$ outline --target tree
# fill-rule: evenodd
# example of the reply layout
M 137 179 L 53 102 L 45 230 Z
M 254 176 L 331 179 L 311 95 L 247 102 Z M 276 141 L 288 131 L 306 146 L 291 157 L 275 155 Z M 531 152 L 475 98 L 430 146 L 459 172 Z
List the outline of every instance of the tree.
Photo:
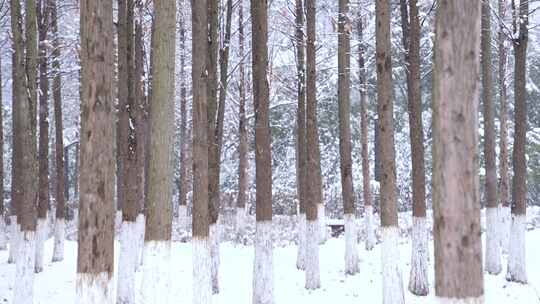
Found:
M 187 130 L 187 78 L 185 69 L 186 65 L 186 24 L 187 6 L 184 0 L 180 1 L 180 7 L 179 12 L 180 18 L 179 22 L 180 26 L 179 35 L 180 33 L 180 116 L 180 159 L 179 194 L 179 215 L 180 219 L 187 220 L 187 204 L 188 182 L 188 171 L 187 156 L 189 144 L 189 140 Z
M 81 81 L 82 85 L 81 120 L 81 168 L 78 239 L 77 276 L 76 295 L 79 303 L 114 303 L 113 271 L 114 267 L 114 206 L 113 202 L 114 190 L 114 160 L 112 143 L 114 139 L 113 134 L 113 115 L 114 111 L 113 98 L 113 11 L 112 0 L 98 1 L 85 0 L 80 2 L 81 24 L 81 56 L 82 68 Z
M 3 116 L 3 97 L 0 89 L 0 250 L 7 250 L 7 242 L 5 230 L 6 226 L 6 218 L 4 200 L 4 168 L 3 164 L 4 156 L 4 139 Z M 0 58 L 0 87 L 2 87 L 2 72 L 1 67 L 2 63 Z
M 16 259 L 18 252 L 18 243 L 20 231 L 20 225 L 18 222 L 18 208 L 20 204 L 21 197 L 20 196 L 21 191 L 18 190 L 19 180 L 20 174 L 13 174 L 21 171 L 21 159 L 22 155 L 20 153 L 21 147 L 19 142 L 14 140 L 18 135 L 20 123 L 17 116 L 12 114 L 12 135 L 13 133 L 11 163 L 12 161 L 11 183 L 12 187 L 11 191 L 10 214 L 9 218 L 10 226 L 10 241 L 8 262 L 9 264 L 16 263 Z M 15 52 L 12 53 L 12 109 L 18 108 L 20 90 L 19 92 L 19 82 L 23 81 L 17 70 L 19 68 L 16 60 Z M 13 44 L 13 49 L 18 47 L 14 42 Z M 15 28 L 12 28 L 12 33 Z M 12 9 L 11 12 L 15 12 Z
M 298 247 L 297 260 L 296 264 L 298 269 L 305 270 L 306 256 L 307 253 L 306 248 L 306 215 L 305 211 L 306 205 L 306 168 L 306 92 L 305 88 L 306 84 L 305 79 L 305 47 L 303 27 L 304 29 L 304 17 L 303 0 L 296 0 L 295 3 L 296 22 L 295 39 L 297 62 L 297 97 L 296 138 L 296 171 L 297 193 L 299 207 L 298 236 Z
M 37 20 L 39 27 L 39 109 L 39 145 L 38 158 L 39 164 L 38 181 L 39 185 L 38 198 L 38 215 L 36 245 L 35 270 L 36 273 L 43 271 L 43 259 L 44 243 L 47 238 L 47 225 L 49 205 L 50 201 L 49 194 L 49 126 L 48 122 L 49 118 L 48 93 L 49 86 L 48 71 L 48 57 L 46 45 L 47 36 L 49 28 L 49 15 L 50 13 L 48 0 L 38 0 L 37 7 Z
M 175 56 L 176 24 L 176 0 L 156 0 L 154 4 L 154 11 L 152 49 L 152 82 L 150 116 L 150 133 L 148 184 L 144 251 L 143 288 L 142 298 L 144 302 L 153 303 L 166 302 L 170 284 L 170 270 L 168 262 L 171 257 L 171 233 L 172 217 L 171 213 L 172 189 L 172 165 L 173 153 L 174 97 L 175 68 L 174 61 Z
M 56 207 L 54 235 L 54 245 L 52 261 L 55 262 L 62 261 L 64 257 L 65 219 L 65 199 L 64 192 L 65 186 L 64 163 L 63 132 L 62 97 L 61 86 L 62 88 L 62 77 L 60 71 L 60 44 L 58 31 L 57 0 L 48 0 L 51 11 L 51 27 L 53 39 L 52 62 L 53 78 L 52 91 L 54 106 L 55 136 L 55 162 L 56 170 L 55 193 Z
M 344 207 L 345 231 L 345 272 L 352 275 L 359 272 L 357 245 L 357 234 L 355 225 L 355 209 L 352 179 L 351 141 L 350 120 L 350 38 L 351 24 L 348 16 L 349 6 L 348 0 L 339 0 L 338 33 L 338 102 L 339 130 L 340 138 L 339 142 L 342 198 Z
M 519 1 L 519 8 L 517 8 L 514 0 L 512 2 L 514 20 L 513 24 L 514 70 L 514 140 L 512 160 L 514 173 L 512 183 L 512 197 L 513 201 L 511 209 L 512 218 L 509 249 L 507 280 L 522 283 L 527 283 L 525 245 L 526 221 L 526 186 L 527 168 L 525 152 L 527 124 L 526 83 L 526 56 L 528 40 L 528 28 L 529 0 L 523 0 Z
M 486 224 L 487 230 L 486 235 L 485 264 L 486 271 L 491 274 L 497 274 L 501 272 L 501 262 L 499 238 L 499 223 L 497 193 L 497 176 L 496 165 L 494 113 L 492 87 L 491 54 L 491 9 L 488 1 L 482 1 L 482 11 L 481 54 L 482 78 L 483 120 L 484 118 L 484 143 L 485 175 L 486 218 Z
M 377 77 L 377 104 L 378 122 L 377 127 L 379 131 L 380 147 L 379 151 L 381 164 L 380 189 L 382 249 L 382 267 L 383 303 L 388 304 L 404 303 L 404 296 L 401 272 L 399 264 L 399 252 L 398 245 L 399 233 L 397 213 L 396 179 L 393 110 L 393 88 L 391 55 L 390 6 L 388 0 L 381 0 L 376 2 L 376 55 Z
M 320 229 L 326 230 L 325 226 L 320 226 L 318 221 L 324 222 L 324 212 L 318 213 L 319 210 L 324 210 L 324 206 L 322 202 L 322 181 L 320 163 L 320 156 L 317 119 L 316 57 L 316 0 L 306 2 L 306 17 L 307 33 L 306 56 L 307 84 L 306 85 L 307 90 L 306 99 L 306 159 L 306 217 L 307 221 L 306 238 L 306 289 L 320 289 L 319 249 L 319 242 L 326 239 L 326 234 L 321 235 Z M 311 172 L 310 179 L 307 178 L 307 172 Z
M 407 5 L 407 1 L 400 0 L 401 14 L 401 21 L 405 54 L 407 85 L 407 91 L 411 153 L 412 173 L 413 227 L 412 236 L 413 240 L 411 260 L 411 269 L 408 288 L 414 295 L 427 295 L 429 291 L 427 271 L 428 263 L 428 233 L 426 221 L 425 182 L 424 147 L 422 117 L 422 107 L 420 81 L 420 25 L 416 0 L 409 0 Z
M 193 303 L 205 304 L 210 303 L 212 298 L 211 264 L 209 234 L 208 157 L 208 118 L 207 114 L 208 108 L 207 91 L 208 73 L 206 73 L 206 56 L 208 49 L 207 39 L 208 35 L 208 11 L 207 0 L 192 0 L 192 74 L 193 108 L 192 112 L 193 148 L 193 200 L 192 227 L 193 235 L 192 239 L 193 255 L 193 281 L 198 283 L 193 285 Z
M 256 175 L 256 225 L 254 249 L 253 295 L 252 304 L 269 304 L 274 302 L 273 289 L 273 255 L 272 232 L 272 178 L 271 155 L 271 138 L 269 120 L 269 87 L 267 79 L 268 63 L 268 22 L 267 13 L 268 5 L 267 0 L 251 1 L 252 49 L 253 95 L 255 118 L 255 141 L 256 151 L 255 155 Z
M 433 115 L 433 189 L 434 225 L 433 229 L 435 262 L 435 295 L 445 303 L 483 303 L 483 283 L 480 223 L 479 185 L 477 152 L 478 146 L 478 115 L 480 52 L 480 31 L 481 1 L 456 0 L 439 2 L 436 19 L 434 53 Z
M 368 139 L 368 119 L 367 106 L 368 98 L 367 75 L 365 66 L 366 46 L 363 36 L 364 26 L 363 18 L 361 9 L 358 9 L 359 13 L 357 23 L 358 41 L 359 39 L 358 52 L 358 60 L 360 84 L 360 128 L 362 179 L 362 193 L 364 204 L 366 240 L 365 244 L 366 250 L 372 250 L 375 244 L 375 233 L 373 225 L 373 211 L 372 200 L 370 190 L 370 183 Z

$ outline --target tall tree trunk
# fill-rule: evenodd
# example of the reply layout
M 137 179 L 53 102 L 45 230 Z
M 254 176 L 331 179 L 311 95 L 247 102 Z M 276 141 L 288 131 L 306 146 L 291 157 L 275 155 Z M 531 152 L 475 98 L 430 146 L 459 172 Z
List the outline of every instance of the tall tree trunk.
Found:
M 185 67 L 186 65 L 186 31 L 187 6 L 185 0 L 181 0 L 179 10 L 180 18 L 179 22 L 180 26 L 179 35 L 180 33 L 180 116 L 180 169 L 179 192 L 179 216 L 185 223 L 187 226 L 187 212 L 188 174 L 187 154 L 189 147 L 189 139 L 187 136 L 187 79 Z M 188 228 L 186 226 L 182 228 Z
M 508 152 L 508 118 L 507 95 L 506 69 L 507 67 L 507 48 L 505 45 L 505 33 L 506 27 L 505 23 L 506 17 L 506 0 L 498 0 L 499 29 L 498 34 L 498 80 L 500 107 L 499 118 L 500 127 L 499 156 L 500 175 L 499 190 L 499 195 L 500 205 L 502 205 L 500 217 L 501 217 L 501 245 L 503 253 L 508 253 L 508 249 L 510 229 L 510 202 L 509 185 Z
M 48 57 L 46 45 L 48 37 L 49 21 L 49 15 L 50 13 L 48 0 L 38 0 L 37 9 L 37 19 L 39 27 L 39 124 L 39 149 L 38 154 L 39 162 L 38 177 L 39 181 L 38 204 L 38 216 L 36 242 L 35 273 L 40 273 L 43 269 L 43 259 L 44 243 L 47 238 L 49 199 L 49 126 L 48 122 L 49 118 L 48 93 L 49 88 L 48 69 Z
M 381 0 L 376 2 L 376 55 L 377 77 L 377 101 L 378 125 L 380 144 L 381 175 L 380 202 L 381 206 L 382 254 L 382 271 L 383 303 L 388 304 L 404 303 L 404 295 L 401 271 L 399 264 L 399 252 L 398 245 L 399 233 L 397 213 L 396 178 L 393 113 L 393 88 L 391 54 L 390 4 L 388 0 Z
M 525 252 L 526 216 L 526 185 L 527 169 L 525 152 L 527 124 L 526 83 L 526 58 L 528 39 L 528 28 L 529 0 L 520 0 L 518 10 L 512 0 L 512 6 L 515 10 L 514 15 L 519 19 L 514 21 L 514 61 L 515 65 L 514 70 L 514 137 L 513 154 L 512 158 L 514 171 L 512 183 L 512 197 L 513 201 L 511 209 L 512 219 L 508 263 L 508 271 L 506 275 L 506 280 L 523 283 L 527 283 L 526 264 Z
M 491 18 L 490 5 L 488 1 L 482 1 L 482 12 L 481 53 L 482 79 L 483 118 L 484 120 L 484 143 L 485 175 L 486 219 L 486 234 L 485 267 L 487 272 L 495 275 L 501 273 L 501 262 L 499 236 L 499 222 L 497 192 L 497 178 L 496 163 L 494 113 L 492 88 L 491 51 Z
M 340 138 L 339 142 L 340 152 L 341 186 L 344 209 L 345 229 L 345 272 L 348 274 L 356 274 L 359 270 L 359 262 L 357 248 L 357 235 L 355 219 L 355 213 L 354 192 L 352 180 L 351 138 L 350 123 L 350 38 L 351 24 L 348 16 L 349 8 L 349 4 L 348 0 L 339 0 L 338 35 L 338 109 Z
M 12 151 L 11 160 L 12 164 L 11 179 L 11 184 L 10 221 L 10 242 L 8 262 L 9 264 L 16 263 L 16 258 L 18 254 L 18 243 L 20 228 L 18 221 L 22 190 L 19 189 L 20 181 L 20 173 L 22 164 L 21 143 L 18 139 L 20 136 L 20 124 L 19 119 L 16 114 L 20 105 L 20 98 L 25 98 L 20 96 L 21 92 L 19 87 L 25 79 L 24 75 L 18 75 L 18 68 L 23 68 L 18 66 L 17 58 L 14 51 L 12 54 L 12 111 L 15 110 L 12 114 Z M 20 3 L 12 1 L 11 4 L 11 12 L 14 13 L 13 6 L 14 2 L 19 8 L 20 13 Z M 18 28 L 13 26 L 13 14 L 12 16 L 12 35 L 17 32 L 13 30 Z M 18 46 L 13 40 L 12 47 L 15 50 Z
M 209 236 L 209 220 L 208 153 L 208 111 L 207 88 L 209 74 L 205 73 L 207 62 L 205 55 L 208 51 L 207 39 L 208 35 L 208 11 L 207 0 L 192 0 L 192 80 L 193 102 L 192 118 L 193 142 L 193 202 L 192 225 L 193 236 L 192 241 L 193 253 L 193 282 L 199 282 L 193 285 L 193 294 L 198 296 L 193 298 L 193 304 L 205 304 L 210 303 L 212 299 L 211 262 Z
M 268 65 L 268 22 L 267 13 L 268 5 L 267 0 L 251 1 L 252 49 L 253 95 L 255 118 L 255 139 L 256 151 L 255 155 L 256 169 L 256 226 L 254 252 L 253 297 L 251 301 L 255 304 L 269 304 L 274 302 L 273 289 L 273 255 L 272 232 L 272 178 L 271 155 L 271 138 L 269 120 L 269 86 L 267 77 Z
M 482 251 L 480 235 L 480 215 L 478 161 L 478 119 L 481 13 L 481 1 L 457 0 L 440 2 L 437 11 L 435 34 L 433 100 L 433 198 L 435 273 L 435 292 L 440 301 L 447 303 L 484 303 L 483 294 Z
M 4 168 L 3 164 L 4 158 L 4 137 L 3 114 L 3 97 L 0 89 L 0 250 L 7 250 L 7 241 L 6 222 L 6 218 L 4 200 Z M 2 87 L 2 68 L 1 70 L 2 63 L 0 58 L 0 87 Z
M 411 153 L 413 189 L 412 193 L 413 207 L 413 229 L 412 236 L 413 240 L 411 260 L 411 269 L 408 288 L 414 295 L 427 295 L 429 291 L 427 274 L 428 260 L 428 232 L 426 222 L 425 183 L 425 177 L 422 114 L 422 108 L 420 84 L 420 26 L 418 14 L 417 1 L 413 0 L 406 1 L 400 0 L 401 16 L 401 22 L 403 37 L 402 41 L 405 51 L 407 86 L 407 91 Z
M 375 244 L 375 234 L 373 220 L 373 210 L 370 185 L 369 152 L 368 141 L 368 125 L 369 123 L 367 105 L 368 101 L 368 96 L 367 75 L 365 66 L 366 46 L 363 36 L 364 24 L 361 8 L 358 11 L 357 30 L 359 43 L 358 50 L 358 61 L 360 84 L 360 130 L 361 152 L 362 178 L 362 194 L 364 202 L 365 225 L 366 237 L 365 246 L 366 250 L 372 250 Z
M 60 45 L 58 29 L 58 23 L 57 4 L 56 0 L 48 0 L 51 11 L 51 28 L 53 36 L 52 45 L 53 43 L 52 59 L 53 81 L 52 90 L 54 106 L 55 136 L 55 164 L 56 180 L 55 184 L 56 202 L 56 215 L 54 236 L 55 240 L 52 261 L 55 262 L 62 261 L 64 257 L 65 219 L 65 201 L 64 190 L 65 186 L 64 161 L 63 133 L 62 99 L 61 90 L 62 82 L 60 70 Z
M 307 34 L 306 57 L 307 80 L 306 109 L 306 172 L 311 172 L 309 180 L 306 173 L 306 217 L 307 221 L 306 254 L 306 280 L 305 285 L 306 289 L 320 289 L 319 249 L 319 242 L 326 239 L 326 235 L 321 235 L 320 229 L 326 231 L 326 227 L 318 225 L 320 220 L 324 226 L 324 212 L 318 213 L 321 206 L 324 211 L 324 206 L 322 202 L 322 181 L 320 165 L 320 156 L 317 121 L 316 54 L 316 0 L 306 2 L 306 17 Z
M 305 58 L 304 17 L 303 0 L 295 0 L 296 26 L 295 37 L 295 41 L 297 61 L 297 98 L 296 137 L 296 171 L 297 197 L 299 205 L 299 214 L 298 229 L 297 233 L 298 237 L 298 249 L 296 265 L 298 269 L 305 270 L 307 237 L 306 230 L 306 215 L 305 211 L 306 205 L 306 123 L 305 103 L 306 101 L 305 86 Z
M 113 9 L 112 0 L 96 1 L 85 0 L 80 2 L 81 22 L 81 43 L 82 79 L 81 147 L 81 194 L 79 204 L 78 251 L 77 268 L 77 298 L 79 303 L 114 303 L 113 271 L 114 267 L 114 206 L 113 202 L 114 192 L 114 160 L 112 143 L 114 142 L 113 129 L 114 125 L 113 82 Z
M 144 302 L 152 303 L 167 302 L 171 277 L 168 262 L 171 257 L 171 232 L 172 218 L 171 214 L 173 141 L 174 111 L 175 54 L 176 26 L 176 1 L 170 0 L 156 0 L 154 4 L 154 21 L 152 45 L 152 104 L 150 108 L 150 123 L 149 180 L 147 198 L 148 202 L 147 211 L 144 255 L 145 261 L 143 272 L 143 291 L 142 298 Z

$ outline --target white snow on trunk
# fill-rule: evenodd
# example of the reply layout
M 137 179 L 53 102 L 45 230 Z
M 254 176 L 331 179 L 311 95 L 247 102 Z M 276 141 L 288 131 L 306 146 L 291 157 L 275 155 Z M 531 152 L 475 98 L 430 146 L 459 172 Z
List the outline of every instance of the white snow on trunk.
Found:
M 0 216 L 0 250 L 6 250 L 7 248 L 7 239 L 6 234 L 7 234 L 5 222 L 4 218 L 1 214 Z
M 297 253 L 297 258 L 296 265 L 297 269 L 301 270 L 305 270 L 306 258 L 306 241 L 307 243 L 306 236 L 306 214 L 301 212 L 298 216 L 297 237 L 298 238 Z
M 399 232 L 398 228 L 394 226 L 388 227 L 381 227 L 382 241 L 381 249 L 382 257 L 382 276 L 383 298 L 383 304 L 401 304 L 405 303 L 402 276 L 399 264 L 399 245 L 398 241 L 399 237 Z
M 500 245 L 502 249 L 502 253 L 507 254 L 508 254 L 509 248 L 509 241 L 511 225 L 511 208 L 508 206 L 503 206 L 502 208 L 501 206 L 500 219 L 501 224 L 500 239 L 501 243 Z
M 242 234 L 245 226 L 246 211 L 245 208 L 239 207 L 236 208 L 235 226 L 237 235 L 238 235 Z
M 192 240 L 192 259 L 193 291 L 192 304 L 207 304 L 211 303 L 212 299 L 211 265 L 210 244 L 208 238 L 193 237 Z
M 10 216 L 10 244 L 8 262 L 9 263 L 11 264 L 16 263 L 16 260 L 18 252 L 18 246 L 20 235 L 20 226 L 17 222 L 17 217 L 15 216 Z
M 114 304 L 114 282 L 112 274 L 104 273 L 95 274 L 89 273 L 77 273 L 76 284 L 76 304 Z
M 188 228 L 189 224 L 190 224 L 187 212 L 187 206 L 185 205 L 179 205 L 178 210 L 178 217 L 181 231 L 182 230 L 186 230 L 187 232 Z
M 411 293 L 423 296 L 427 295 L 429 292 L 428 273 L 427 275 L 429 260 L 428 237 L 429 232 L 427 228 L 426 217 L 413 217 L 412 238 L 412 245 L 411 268 L 408 288 Z
M 325 207 L 323 203 L 317 205 L 318 218 L 319 228 L 320 237 L 319 244 L 324 244 L 328 238 L 327 233 L 326 222 Z
M 516 215 L 512 214 L 512 223 L 509 247 L 508 266 L 506 277 L 507 280 L 522 283 L 527 283 L 526 264 L 526 244 L 525 240 L 526 232 L 526 215 Z
M 271 221 L 256 221 L 256 227 L 254 249 L 253 287 L 253 293 L 252 304 L 274 304 L 273 289 L 274 285 L 273 276 L 273 245 L 272 240 L 273 226 Z
M 375 237 L 375 233 L 373 219 L 373 208 L 371 205 L 367 205 L 365 209 L 365 215 L 364 222 L 366 235 L 365 246 L 366 250 L 371 250 L 374 248 L 376 241 Z
M 36 243 L 36 238 L 35 231 L 24 231 L 20 233 L 17 251 L 16 271 L 15 275 L 14 296 L 12 303 L 23 304 L 33 304 L 34 276 L 35 255 Z
M 120 250 L 118 270 L 117 304 L 135 304 L 135 273 L 138 256 L 137 252 L 139 249 L 139 240 L 138 227 L 136 222 L 128 221 L 123 221 L 120 236 Z
M 43 271 L 43 260 L 44 248 L 44 244 L 47 238 L 47 228 L 48 226 L 47 217 L 43 218 L 38 218 L 37 222 L 36 239 L 35 262 L 35 270 L 34 268 L 35 273 L 39 273 Z
M 137 230 L 137 238 L 136 259 L 136 269 L 137 271 L 141 265 L 142 267 L 143 261 L 144 244 L 145 228 L 145 218 L 144 214 L 140 213 L 137 216 L 136 220 Z
M 484 298 L 482 295 L 481 297 L 471 298 L 460 299 L 456 298 L 449 298 L 437 297 L 436 299 L 436 303 L 441 304 L 484 304 Z
M 307 221 L 306 225 L 307 233 L 306 242 L 305 265 L 306 266 L 305 273 L 305 289 L 319 289 L 321 284 L 320 281 L 319 254 L 319 244 L 320 238 L 316 237 L 320 235 L 318 231 L 320 227 L 318 221 Z
M 56 219 L 55 223 L 54 232 L 54 246 L 53 253 L 52 262 L 56 262 L 61 261 L 64 259 L 64 251 L 65 229 L 65 220 L 63 219 Z
M 485 259 L 485 268 L 488 273 L 496 275 L 500 273 L 502 268 L 501 263 L 500 241 L 499 236 L 500 231 L 499 226 L 499 219 L 498 208 L 497 207 L 493 208 L 486 208 L 486 236 Z
M 212 290 L 213 294 L 219 293 L 219 278 L 220 256 L 219 250 L 220 244 L 220 226 L 219 222 L 214 224 L 210 224 L 209 229 L 209 234 L 211 245 L 210 249 L 211 255 L 211 263 L 212 285 Z
M 142 303 L 154 303 L 165 304 L 169 303 L 169 289 L 171 285 L 171 240 L 162 240 L 158 241 L 145 241 L 144 246 L 143 278 L 141 291 Z
M 344 214 L 345 241 L 345 274 L 353 275 L 359 272 L 359 261 L 357 243 L 357 232 L 355 218 L 355 214 Z

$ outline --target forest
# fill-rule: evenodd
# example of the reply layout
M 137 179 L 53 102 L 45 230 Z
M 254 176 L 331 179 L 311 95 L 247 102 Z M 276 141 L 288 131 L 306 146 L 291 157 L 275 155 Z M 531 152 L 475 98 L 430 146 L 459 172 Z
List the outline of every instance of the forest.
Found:
M 540 303 L 540 155 L 540 0 L 0 0 L 0 302 L 8 304 L 63 303 L 93 304 L 234 303 L 271 304 L 337 302 L 341 303 L 426 304 Z

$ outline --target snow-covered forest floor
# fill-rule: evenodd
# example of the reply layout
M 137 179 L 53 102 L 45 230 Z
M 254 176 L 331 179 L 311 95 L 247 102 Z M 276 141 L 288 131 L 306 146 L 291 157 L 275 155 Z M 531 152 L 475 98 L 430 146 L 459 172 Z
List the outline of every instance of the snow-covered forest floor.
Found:
M 358 246 L 360 259 L 360 274 L 353 276 L 346 276 L 343 271 L 344 241 L 342 237 L 329 239 L 325 244 L 320 246 L 320 260 L 322 288 L 316 291 L 305 291 L 304 286 L 304 273 L 296 269 L 296 259 L 297 249 L 295 244 L 283 242 L 274 249 L 275 304 L 296 303 L 338 303 L 342 304 L 355 303 L 382 303 L 381 270 L 381 256 L 379 244 L 371 251 L 365 251 L 362 241 Z M 503 270 L 499 276 L 485 275 L 485 283 L 486 303 L 527 304 L 540 303 L 540 208 L 529 208 L 528 213 L 527 252 L 528 286 L 507 282 L 504 277 L 506 270 L 506 255 L 503 255 Z M 66 259 L 60 263 L 50 263 L 54 240 L 48 239 L 45 249 L 45 271 L 35 276 L 35 304 L 75 303 L 75 279 L 77 242 L 66 241 Z M 221 246 L 221 260 L 220 277 L 221 291 L 219 295 L 214 296 L 214 303 L 251 303 L 253 247 L 224 242 Z M 192 278 L 191 247 L 189 243 L 175 242 L 173 248 L 173 258 L 171 267 L 173 282 L 171 293 L 172 303 L 190 303 L 192 295 L 191 282 Z M 8 251 L 0 251 L 0 303 L 11 303 L 15 265 L 7 263 Z M 400 240 L 400 260 L 405 290 L 407 285 L 410 266 L 411 242 L 402 226 L 402 236 Z M 433 278 L 433 267 L 430 267 L 430 295 L 426 297 L 417 297 L 406 291 L 406 303 L 434 303 Z M 400 217 L 406 226 L 410 217 L 407 213 L 401 213 Z M 140 287 L 142 280 L 142 272 L 138 271 L 136 280 Z M 430 260 L 433 261 L 433 244 L 431 240 L 430 245 Z M 119 250 L 115 250 L 115 258 L 117 259 Z M 115 260 L 115 267 L 119 264 Z

